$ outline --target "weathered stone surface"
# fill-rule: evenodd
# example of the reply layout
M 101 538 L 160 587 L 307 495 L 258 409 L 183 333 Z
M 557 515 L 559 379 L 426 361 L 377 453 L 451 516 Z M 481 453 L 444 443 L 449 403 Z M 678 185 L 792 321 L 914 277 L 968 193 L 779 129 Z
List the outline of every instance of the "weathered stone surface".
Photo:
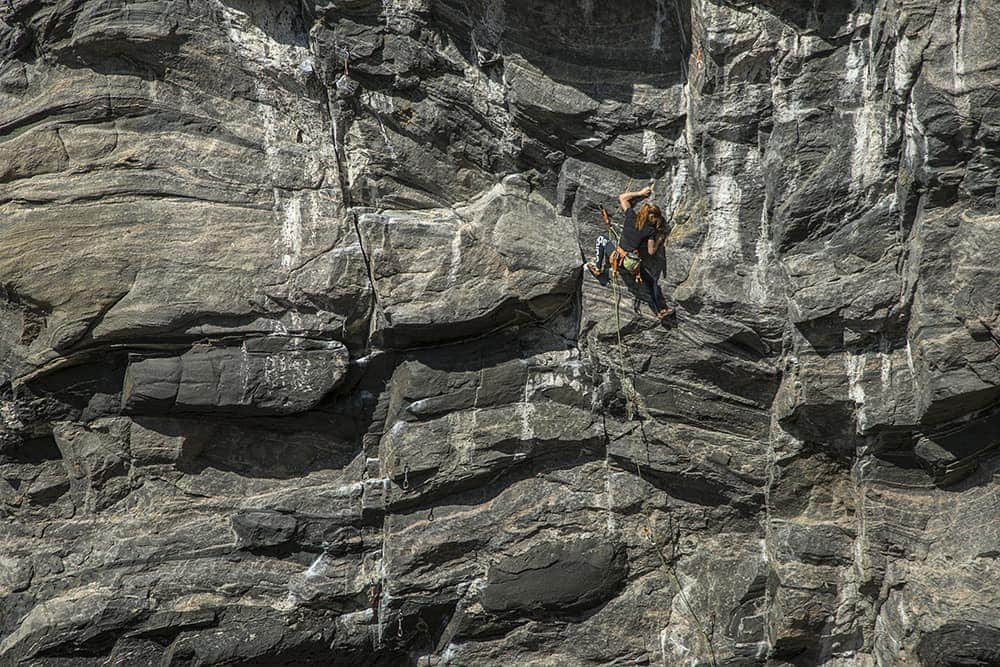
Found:
M 240 347 L 195 347 L 179 356 L 167 357 L 135 357 L 130 360 L 124 376 L 122 394 L 122 411 L 128 414 L 161 414 L 173 411 L 225 412 L 241 410 L 259 414 L 276 414 L 302 412 L 313 407 L 343 378 L 348 362 L 348 353 L 343 344 L 335 341 L 321 341 L 281 336 L 246 339 Z
M 521 612 L 527 615 L 550 613 L 571 613 L 592 607 L 612 596 L 625 575 L 623 553 L 615 550 L 615 545 L 593 539 L 556 544 L 543 542 L 532 546 L 528 552 L 509 557 L 492 565 L 480 602 L 486 610 L 497 613 Z
M 372 339 L 388 347 L 468 337 L 520 321 L 545 318 L 567 308 L 578 288 L 579 264 L 572 220 L 556 217 L 552 206 L 521 176 L 511 176 L 473 202 L 450 209 L 430 209 L 362 214 L 357 221 L 365 247 L 369 248 L 377 309 Z
M 999 662 L 1000 317 L 996 257 L 1000 251 L 1000 57 L 996 3 L 966 0 L 622 0 L 613 3 L 512 0 L 235 0 L 149 1 L 11 0 L 0 11 L 0 664 L 832 665 L 989 665 Z M 648 260 L 678 315 L 664 324 L 648 317 L 649 285 L 598 282 L 579 269 L 619 192 L 650 184 L 672 227 L 663 254 Z

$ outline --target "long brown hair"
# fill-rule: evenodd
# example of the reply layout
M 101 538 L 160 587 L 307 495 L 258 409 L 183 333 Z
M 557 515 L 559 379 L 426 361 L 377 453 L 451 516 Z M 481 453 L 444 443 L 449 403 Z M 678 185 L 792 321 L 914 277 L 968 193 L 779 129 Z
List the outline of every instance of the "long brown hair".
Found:
M 662 213 L 659 207 L 653 204 L 645 203 L 640 208 L 636 217 L 635 228 L 641 231 L 648 223 L 652 222 L 657 229 L 662 231 L 665 221 Z

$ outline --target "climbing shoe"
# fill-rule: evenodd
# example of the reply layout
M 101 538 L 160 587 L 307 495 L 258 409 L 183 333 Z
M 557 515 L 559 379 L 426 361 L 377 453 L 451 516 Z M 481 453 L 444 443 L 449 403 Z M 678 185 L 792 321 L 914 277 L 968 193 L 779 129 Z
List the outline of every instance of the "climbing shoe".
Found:
M 656 317 L 658 320 L 662 320 L 670 316 L 674 313 L 674 309 L 671 307 L 663 307 L 657 314 L 656 312 Z

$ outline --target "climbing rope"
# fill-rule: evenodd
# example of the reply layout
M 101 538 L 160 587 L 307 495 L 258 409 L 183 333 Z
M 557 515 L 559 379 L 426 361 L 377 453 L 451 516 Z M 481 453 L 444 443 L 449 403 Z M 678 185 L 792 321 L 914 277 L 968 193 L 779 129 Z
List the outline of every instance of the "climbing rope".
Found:
M 622 336 L 621 309 L 621 288 L 618 279 L 616 274 L 611 276 L 615 297 L 615 310 L 618 356 L 618 373 L 621 384 L 626 406 L 626 417 L 630 422 L 634 416 L 638 401 L 638 396 L 628 372 L 626 361 L 626 352 L 627 348 Z
M 610 271 L 612 284 L 615 297 L 615 316 L 618 358 L 618 374 L 625 400 L 627 420 L 631 421 L 638 406 L 638 396 L 628 371 L 626 360 L 626 354 L 627 348 L 622 335 L 621 308 L 622 291 L 619 282 L 618 272 L 613 267 Z M 602 216 L 607 228 L 617 247 L 620 243 L 620 234 L 611 222 L 606 210 L 601 206 Z M 631 178 L 628 184 L 631 185 Z
M 626 417 L 631 421 L 635 414 L 635 410 L 640 409 L 639 396 L 635 389 L 630 376 L 626 356 L 627 347 L 623 339 L 620 309 L 622 292 L 619 284 L 617 272 L 613 272 L 611 277 L 615 296 L 615 318 L 617 337 L 618 359 L 618 372 L 626 402 Z M 707 646 L 713 667 L 719 667 L 711 637 L 685 592 L 676 570 L 663 553 L 662 548 L 655 542 L 653 526 L 650 517 L 645 516 L 646 526 L 644 531 L 662 566 L 670 575 L 681 599 L 689 614 L 694 621 Z M 602 206 L 602 214 L 607 227 L 616 244 L 620 242 L 620 235 L 610 221 L 606 211 Z M 638 459 L 630 457 L 636 468 L 638 478 L 645 483 Z M 632 184 L 630 179 L 627 189 Z M 645 441 L 645 433 L 643 429 L 643 438 Z

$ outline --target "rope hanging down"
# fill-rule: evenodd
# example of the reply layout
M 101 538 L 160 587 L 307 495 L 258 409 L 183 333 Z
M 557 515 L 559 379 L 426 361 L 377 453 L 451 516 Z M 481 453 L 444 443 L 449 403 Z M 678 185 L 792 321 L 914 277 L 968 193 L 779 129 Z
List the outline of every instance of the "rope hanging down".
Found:
M 618 372 L 626 405 L 626 415 L 628 420 L 633 420 L 636 410 L 640 408 L 639 395 L 635 389 L 630 376 L 626 356 L 627 347 L 622 336 L 622 328 L 620 311 L 622 292 L 618 280 L 618 271 L 611 270 L 611 279 L 615 296 L 615 318 L 618 354 Z M 696 612 L 684 589 L 675 569 L 663 553 L 662 548 L 655 542 L 653 525 L 650 518 L 646 515 L 646 526 L 644 531 L 662 566 L 671 576 L 681 599 L 707 645 L 713 667 L 717 667 L 717 660 L 712 639 L 703 622 Z M 616 245 L 620 242 L 620 234 L 612 222 L 606 209 L 601 205 L 600 210 L 605 224 Z M 630 456 L 640 480 L 645 482 L 638 459 Z
M 613 268 L 610 272 L 613 289 L 615 296 L 615 319 L 617 340 L 618 362 L 617 371 L 625 400 L 627 420 L 632 420 L 638 407 L 638 401 L 639 397 L 629 374 L 626 362 L 626 354 L 627 348 L 622 336 L 621 307 L 622 292 L 618 277 L 618 271 Z M 620 244 L 620 234 L 613 224 L 606 209 L 602 206 L 600 210 L 605 224 L 616 245 Z

